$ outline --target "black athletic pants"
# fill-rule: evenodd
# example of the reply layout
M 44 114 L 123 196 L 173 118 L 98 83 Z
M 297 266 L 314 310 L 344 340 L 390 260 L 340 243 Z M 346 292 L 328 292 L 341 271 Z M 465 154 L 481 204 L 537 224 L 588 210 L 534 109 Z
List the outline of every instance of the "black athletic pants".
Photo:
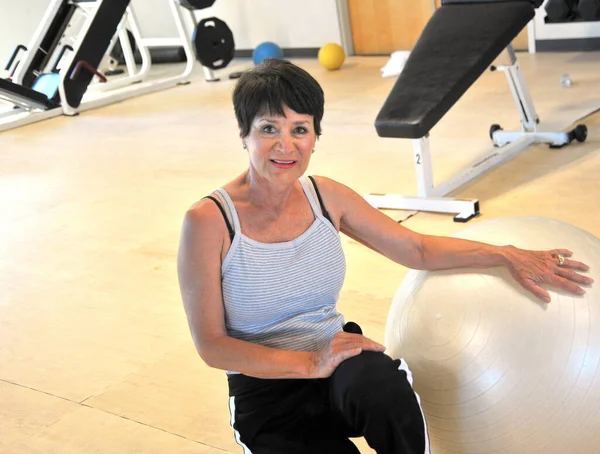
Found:
M 262 454 L 355 454 L 360 452 L 349 438 L 364 436 L 370 446 L 379 454 L 429 454 L 429 443 L 425 420 L 417 397 L 412 388 L 412 379 L 406 365 L 399 360 L 393 360 L 383 353 L 366 351 L 343 362 L 328 379 L 260 379 L 239 374 L 233 374 L 228 377 L 229 385 L 231 420 L 237 441 L 244 449 L 243 453 Z M 344 329 L 355 332 L 360 329 L 356 324 L 347 324 Z

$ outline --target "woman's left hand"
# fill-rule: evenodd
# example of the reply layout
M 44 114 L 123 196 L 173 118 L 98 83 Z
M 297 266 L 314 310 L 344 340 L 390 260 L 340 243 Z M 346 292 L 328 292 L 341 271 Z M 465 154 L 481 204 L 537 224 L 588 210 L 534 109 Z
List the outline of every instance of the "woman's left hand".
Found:
M 581 275 L 577 271 L 587 272 L 590 268 L 584 263 L 568 259 L 574 255 L 570 250 L 560 249 L 548 251 L 532 251 L 515 248 L 508 253 L 508 268 L 515 279 L 526 289 L 545 302 L 550 302 L 550 294 L 541 286 L 545 284 L 579 295 L 585 294 L 585 290 L 579 285 L 589 285 L 595 282 L 591 278 Z

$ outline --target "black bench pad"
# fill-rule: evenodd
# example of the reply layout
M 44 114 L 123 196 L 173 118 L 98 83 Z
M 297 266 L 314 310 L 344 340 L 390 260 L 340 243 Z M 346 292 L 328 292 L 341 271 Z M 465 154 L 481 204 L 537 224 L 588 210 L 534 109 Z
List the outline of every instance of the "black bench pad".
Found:
M 514 39 L 535 15 L 534 5 L 526 1 L 515 0 L 504 2 L 461 4 L 450 4 L 438 8 L 427 24 L 378 115 L 375 122 L 376 131 L 380 137 L 403 138 L 421 138 L 427 134 Z

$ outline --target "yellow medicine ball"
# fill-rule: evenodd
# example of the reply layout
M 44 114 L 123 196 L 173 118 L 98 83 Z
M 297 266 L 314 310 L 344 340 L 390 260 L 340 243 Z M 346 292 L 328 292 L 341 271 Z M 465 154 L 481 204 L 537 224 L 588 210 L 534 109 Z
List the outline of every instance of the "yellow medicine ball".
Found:
M 345 53 L 342 47 L 335 43 L 328 43 L 321 47 L 318 53 L 318 60 L 321 65 L 325 68 L 329 70 L 336 70 L 340 68 L 343 64 L 345 60 Z

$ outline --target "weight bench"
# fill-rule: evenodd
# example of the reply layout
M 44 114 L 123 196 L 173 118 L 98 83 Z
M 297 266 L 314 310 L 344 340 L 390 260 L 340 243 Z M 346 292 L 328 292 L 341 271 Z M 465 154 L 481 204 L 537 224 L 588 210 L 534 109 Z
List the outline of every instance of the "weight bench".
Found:
M 418 187 L 418 197 L 406 197 L 392 194 L 384 195 L 369 194 L 364 198 L 374 207 L 382 209 L 398 209 L 450 213 L 458 213 L 453 220 L 464 223 L 479 214 L 479 201 L 454 199 L 444 196 L 485 172 L 514 157 L 535 143 L 548 143 L 553 147 L 561 147 L 575 140 L 584 141 L 588 130 L 582 125 L 569 132 L 546 133 L 537 131 L 539 120 L 527 88 L 511 42 L 535 15 L 535 9 L 542 5 L 543 0 L 445 0 L 429 20 L 375 121 L 376 132 L 380 137 L 412 139 Z M 432 159 L 429 146 L 429 132 L 480 76 L 489 67 L 505 72 L 514 99 L 521 116 L 522 131 L 503 131 L 499 125 L 492 125 L 489 132 L 495 148 L 493 152 L 477 161 L 444 183 L 434 186 L 433 181 Z M 491 67 L 492 63 L 506 49 L 512 62 L 505 66 Z

